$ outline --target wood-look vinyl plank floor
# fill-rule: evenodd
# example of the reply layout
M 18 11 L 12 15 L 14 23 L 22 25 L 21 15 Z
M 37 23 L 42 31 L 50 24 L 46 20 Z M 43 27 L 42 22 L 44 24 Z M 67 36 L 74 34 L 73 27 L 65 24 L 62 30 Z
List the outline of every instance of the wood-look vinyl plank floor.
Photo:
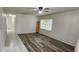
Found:
M 74 47 L 62 42 L 52 38 L 46 36 L 38 33 L 34 33 L 32 34 L 18 34 L 18 35 L 21 39 L 28 50 L 28 51 L 33 52 L 74 52 Z

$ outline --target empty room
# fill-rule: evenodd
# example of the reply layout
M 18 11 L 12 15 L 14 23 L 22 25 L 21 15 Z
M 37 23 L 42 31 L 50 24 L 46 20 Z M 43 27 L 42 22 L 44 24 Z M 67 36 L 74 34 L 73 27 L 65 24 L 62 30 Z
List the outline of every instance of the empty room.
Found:
M 79 7 L 0 7 L 0 38 L 1 36 L 0 41 L 0 52 L 78 52 L 79 50 Z

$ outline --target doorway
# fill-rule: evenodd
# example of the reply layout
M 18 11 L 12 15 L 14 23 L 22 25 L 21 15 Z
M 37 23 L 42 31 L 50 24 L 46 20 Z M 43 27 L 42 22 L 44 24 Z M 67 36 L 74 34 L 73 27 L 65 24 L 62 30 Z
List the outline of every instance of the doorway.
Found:
M 14 33 L 15 29 L 15 19 L 16 15 L 10 15 L 12 14 L 6 16 L 7 28 L 7 32 L 13 31 Z
M 8 48 L 11 44 L 12 39 L 13 40 L 12 38 L 14 37 L 15 29 L 15 19 L 16 15 L 8 14 L 6 14 L 5 18 L 6 16 L 6 20 L 7 30 L 7 38 L 5 44 Z

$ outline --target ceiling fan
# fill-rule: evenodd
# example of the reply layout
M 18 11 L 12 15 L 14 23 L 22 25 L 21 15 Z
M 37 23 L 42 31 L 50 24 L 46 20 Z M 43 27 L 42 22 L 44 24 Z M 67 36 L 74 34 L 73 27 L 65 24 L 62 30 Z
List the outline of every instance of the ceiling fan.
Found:
M 42 7 L 38 7 L 38 13 L 41 14 L 43 12 L 44 8 Z
M 37 11 L 40 15 L 41 14 L 44 12 L 48 12 L 50 9 L 51 8 L 44 7 L 38 7 L 31 10 Z
M 46 12 L 48 12 L 49 8 L 39 7 L 38 8 L 39 11 L 38 12 L 40 15 L 43 11 Z M 45 11 L 43 10 L 47 10 Z

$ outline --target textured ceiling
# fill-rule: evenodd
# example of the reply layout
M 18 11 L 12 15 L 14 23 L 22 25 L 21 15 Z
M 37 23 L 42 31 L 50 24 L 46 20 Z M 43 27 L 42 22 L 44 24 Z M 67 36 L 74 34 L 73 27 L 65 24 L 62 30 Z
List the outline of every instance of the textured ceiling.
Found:
M 3 7 L 3 9 L 5 13 L 16 14 L 30 14 L 39 15 L 38 13 L 38 9 L 35 7 Z M 77 7 L 45 7 L 49 9 L 44 9 L 42 14 L 40 14 L 40 15 L 44 15 L 56 13 L 61 12 L 74 10 L 78 10 L 79 8 Z M 47 11 L 47 12 L 46 13 L 46 11 Z

